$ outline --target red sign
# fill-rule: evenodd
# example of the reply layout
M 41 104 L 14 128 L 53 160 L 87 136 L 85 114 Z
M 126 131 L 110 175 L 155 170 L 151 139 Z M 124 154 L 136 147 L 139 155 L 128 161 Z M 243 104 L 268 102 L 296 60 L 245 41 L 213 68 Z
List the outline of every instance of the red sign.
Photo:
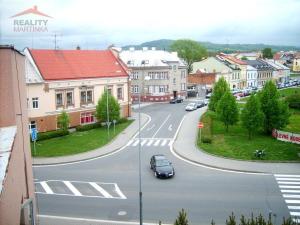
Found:
M 204 126 L 202 122 L 199 122 L 198 124 L 198 128 L 203 128 Z

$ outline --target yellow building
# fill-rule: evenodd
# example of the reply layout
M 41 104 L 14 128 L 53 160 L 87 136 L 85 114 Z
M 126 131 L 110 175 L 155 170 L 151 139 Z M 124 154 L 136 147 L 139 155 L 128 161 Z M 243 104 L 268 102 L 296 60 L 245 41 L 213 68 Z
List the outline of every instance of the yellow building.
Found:
M 294 60 L 293 61 L 293 65 L 292 70 L 295 72 L 300 72 L 300 53 L 297 53 L 295 56 Z

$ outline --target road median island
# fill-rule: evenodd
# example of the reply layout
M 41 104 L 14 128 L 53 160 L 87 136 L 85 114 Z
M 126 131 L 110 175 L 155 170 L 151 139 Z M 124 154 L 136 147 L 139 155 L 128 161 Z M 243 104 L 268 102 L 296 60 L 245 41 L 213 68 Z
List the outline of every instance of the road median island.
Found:
M 240 121 L 235 125 L 230 127 L 228 132 L 225 132 L 225 128 L 221 121 L 218 120 L 214 112 L 208 111 L 201 116 L 201 121 L 205 125 L 201 132 L 202 140 L 200 144 L 200 132 L 198 133 L 197 144 L 198 148 L 210 154 L 227 158 L 242 160 L 266 162 L 300 162 L 300 158 L 298 155 L 300 152 L 300 145 L 278 141 L 271 136 L 267 136 L 260 131 L 256 133 L 251 140 L 249 140 L 247 131 L 242 126 Z M 257 157 L 256 150 L 264 150 L 265 155 L 262 157 Z
M 32 146 L 32 156 L 37 157 L 51 157 L 68 156 L 86 152 L 105 146 L 113 140 L 121 133 L 131 124 L 132 124 L 134 120 L 128 120 L 122 123 L 116 124 L 115 131 L 113 126 L 110 127 L 110 132 L 108 137 L 107 127 L 100 127 L 93 129 L 85 131 L 78 132 L 74 132 L 68 135 L 40 141 L 36 142 L 36 148 L 35 153 Z

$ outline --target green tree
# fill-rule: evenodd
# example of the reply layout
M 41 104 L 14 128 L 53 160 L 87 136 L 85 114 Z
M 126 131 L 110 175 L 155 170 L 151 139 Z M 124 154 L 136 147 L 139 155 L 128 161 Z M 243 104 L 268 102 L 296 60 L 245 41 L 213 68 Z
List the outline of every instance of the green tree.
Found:
M 264 122 L 263 124 L 264 130 L 266 134 L 270 134 L 274 128 L 278 129 L 283 128 L 288 124 L 288 120 L 290 115 L 288 107 L 288 105 L 280 100 L 279 98 L 280 96 L 278 91 L 274 83 L 270 80 L 271 81 L 267 81 L 263 89 L 259 95 L 260 98 L 261 108 L 264 115 Z
M 175 221 L 174 225 L 188 225 L 187 214 L 184 209 L 180 209 L 182 210 L 180 211 L 178 216 L 176 220 Z
M 241 57 L 241 60 L 247 60 L 249 59 L 245 56 Z
M 216 111 L 217 106 L 218 102 L 224 94 L 224 93 L 228 91 L 229 93 L 229 86 L 224 77 L 221 77 L 214 85 L 212 93 L 209 104 L 209 109 L 213 111 Z
M 65 111 L 61 111 L 63 112 L 58 116 L 57 122 L 58 120 L 58 125 L 61 130 L 66 131 L 68 130 L 70 119 L 69 120 L 69 116 Z
M 264 48 L 262 52 L 263 54 L 263 58 L 265 58 L 272 59 L 273 57 L 272 49 L 270 48 Z
M 107 104 L 108 106 L 108 113 L 109 121 L 118 120 L 120 119 L 120 106 L 116 99 L 106 90 L 105 90 L 101 97 L 98 101 L 98 103 L 96 107 L 96 116 L 99 122 L 105 122 L 108 120 L 107 115 Z
M 228 91 L 226 91 L 219 101 L 217 105 L 217 111 L 216 109 L 217 116 L 224 124 L 225 128 L 227 133 L 229 125 L 233 125 L 237 123 L 238 122 L 239 112 L 235 97 Z
M 188 65 L 188 73 L 192 72 L 192 65 L 194 62 L 202 60 L 205 57 L 207 57 L 207 52 L 206 48 L 205 48 L 197 42 L 192 40 L 186 39 L 182 39 L 174 42 L 170 47 L 172 51 L 176 51 L 177 52 L 179 57 L 184 59 Z
M 242 124 L 248 131 L 248 134 L 249 140 L 252 139 L 254 132 L 255 132 L 261 127 L 263 120 L 263 114 L 261 110 L 259 101 L 256 96 L 255 97 L 253 93 L 248 100 L 244 108 L 243 108 L 241 116 Z

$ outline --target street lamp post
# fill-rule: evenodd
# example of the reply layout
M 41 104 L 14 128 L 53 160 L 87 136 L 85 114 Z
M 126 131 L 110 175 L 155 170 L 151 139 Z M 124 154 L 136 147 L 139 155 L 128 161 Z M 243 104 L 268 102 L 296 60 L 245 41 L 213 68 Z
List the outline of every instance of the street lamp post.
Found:
M 141 96 L 141 90 L 143 89 L 143 86 L 140 81 L 139 84 L 139 88 L 138 105 L 139 105 L 138 110 L 139 130 L 139 167 L 139 202 L 140 220 L 140 225 L 144 224 L 143 223 L 143 216 L 142 191 L 142 186 L 141 169 L 141 116 L 140 112 Z M 145 60 L 142 60 L 141 65 L 143 65 L 144 68 L 142 70 L 142 78 L 144 81 L 144 71 L 145 65 L 149 62 Z M 149 79 L 147 76 L 147 79 L 145 78 L 147 80 Z M 142 87 L 140 87 L 141 85 Z
M 109 113 L 108 98 L 108 81 L 107 79 L 106 94 L 106 101 L 107 105 L 106 103 L 107 109 L 107 123 L 106 121 L 107 127 L 107 138 L 109 139 L 110 134 L 109 131 L 110 122 L 109 121 Z

